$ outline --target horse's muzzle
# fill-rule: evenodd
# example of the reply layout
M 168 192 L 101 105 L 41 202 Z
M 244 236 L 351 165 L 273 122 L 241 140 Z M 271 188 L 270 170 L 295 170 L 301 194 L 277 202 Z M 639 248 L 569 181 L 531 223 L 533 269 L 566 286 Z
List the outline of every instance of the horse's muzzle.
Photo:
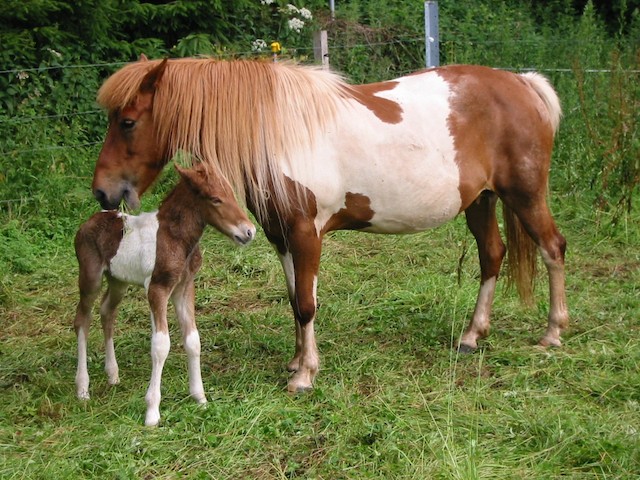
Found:
M 124 200 L 128 207 L 134 210 L 140 207 L 140 202 L 137 192 L 132 189 L 125 189 L 116 197 L 110 198 L 108 194 L 103 190 L 98 188 L 94 190 L 94 196 L 104 210 L 114 210 L 118 208 L 121 201 Z

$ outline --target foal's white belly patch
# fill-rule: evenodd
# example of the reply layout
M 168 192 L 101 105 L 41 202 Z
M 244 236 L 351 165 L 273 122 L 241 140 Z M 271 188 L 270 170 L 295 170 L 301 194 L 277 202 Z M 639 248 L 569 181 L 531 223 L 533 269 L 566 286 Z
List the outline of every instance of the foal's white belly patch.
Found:
M 157 212 L 143 213 L 137 216 L 123 214 L 124 228 L 124 235 L 117 252 L 110 262 L 109 271 L 114 277 L 125 282 L 147 287 L 155 265 L 158 225 Z

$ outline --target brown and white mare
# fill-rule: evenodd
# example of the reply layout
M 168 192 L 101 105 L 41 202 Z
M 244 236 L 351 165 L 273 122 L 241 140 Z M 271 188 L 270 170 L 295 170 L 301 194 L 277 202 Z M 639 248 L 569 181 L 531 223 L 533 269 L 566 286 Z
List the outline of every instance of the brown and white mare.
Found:
M 116 71 L 101 87 L 97 101 L 108 110 L 110 127 L 96 165 L 92 187 L 96 198 L 105 208 L 113 208 L 123 199 L 133 206 L 176 151 L 185 150 L 211 169 L 222 173 L 252 210 L 276 250 L 284 270 L 296 326 L 295 358 L 287 365 L 293 373 L 288 385 L 290 392 L 311 388 L 320 363 L 314 333 L 317 281 L 323 235 L 342 228 L 378 233 L 412 233 L 438 226 L 463 212 L 478 247 L 481 275 L 479 293 L 472 319 L 459 341 L 460 350 L 472 350 L 489 331 L 489 318 L 497 279 L 505 252 L 509 250 L 509 265 L 522 294 L 529 296 L 537 246 L 549 274 L 550 306 L 547 331 L 539 342 L 543 345 L 561 345 L 561 331 L 569 324 L 565 298 L 564 257 L 566 243 L 556 226 L 547 203 L 547 185 L 554 137 L 561 115 L 558 97 L 546 78 L 536 73 L 517 74 L 479 66 L 454 65 L 422 71 L 389 81 L 363 85 L 349 85 L 336 73 L 299 65 L 246 60 L 180 59 L 149 61 L 143 58 Z M 501 199 L 506 211 L 507 247 L 501 238 L 496 217 L 496 200 Z
M 145 424 L 151 426 L 159 422 L 160 387 L 162 370 L 170 348 L 170 341 L 167 322 L 167 309 L 169 298 L 173 303 L 180 326 L 187 357 L 190 395 L 199 403 L 206 403 L 200 368 L 200 339 L 195 320 L 194 301 L 194 277 L 202 263 L 199 242 L 206 225 L 211 225 L 240 245 L 245 245 L 255 237 L 255 227 L 235 199 L 231 187 L 221 175 L 210 179 L 203 170 L 177 168 L 182 179 L 162 203 L 158 211 L 133 216 L 113 211 L 103 211 L 95 214 L 79 228 L 75 240 L 76 255 L 79 263 L 79 282 L 80 298 L 74 324 L 78 342 L 78 363 L 76 377 L 77 397 L 84 400 L 89 399 L 89 377 L 87 367 L 87 345 L 92 306 L 100 292 L 103 274 L 107 279 L 108 287 L 101 303 L 100 314 L 105 342 L 105 370 L 110 384 L 119 384 L 119 370 L 115 355 L 113 337 L 117 308 L 130 284 L 144 286 L 150 307 L 152 331 L 151 344 L 152 374 L 146 397 L 147 408 Z

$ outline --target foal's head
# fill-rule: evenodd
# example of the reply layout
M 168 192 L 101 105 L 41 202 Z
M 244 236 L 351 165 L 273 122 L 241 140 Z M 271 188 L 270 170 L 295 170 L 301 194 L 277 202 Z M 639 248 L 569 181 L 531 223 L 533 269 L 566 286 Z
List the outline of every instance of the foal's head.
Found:
M 244 245 L 250 242 L 255 236 L 256 228 L 250 220 L 244 210 L 238 205 L 231 187 L 227 180 L 222 175 L 208 175 L 203 169 L 198 167 L 190 169 L 182 168 L 176 165 L 177 170 L 188 187 L 195 196 L 194 214 L 202 218 L 203 222 L 214 227 L 240 245 Z

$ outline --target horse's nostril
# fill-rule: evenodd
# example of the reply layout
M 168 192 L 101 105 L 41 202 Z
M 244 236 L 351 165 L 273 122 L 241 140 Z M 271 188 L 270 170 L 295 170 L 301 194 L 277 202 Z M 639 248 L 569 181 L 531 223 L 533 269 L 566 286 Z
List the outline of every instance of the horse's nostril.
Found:
M 96 189 L 95 191 L 94 189 L 94 197 L 100 202 L 102 202 L 106 197 L 106 196 L 105 192 L 100 189 Z

